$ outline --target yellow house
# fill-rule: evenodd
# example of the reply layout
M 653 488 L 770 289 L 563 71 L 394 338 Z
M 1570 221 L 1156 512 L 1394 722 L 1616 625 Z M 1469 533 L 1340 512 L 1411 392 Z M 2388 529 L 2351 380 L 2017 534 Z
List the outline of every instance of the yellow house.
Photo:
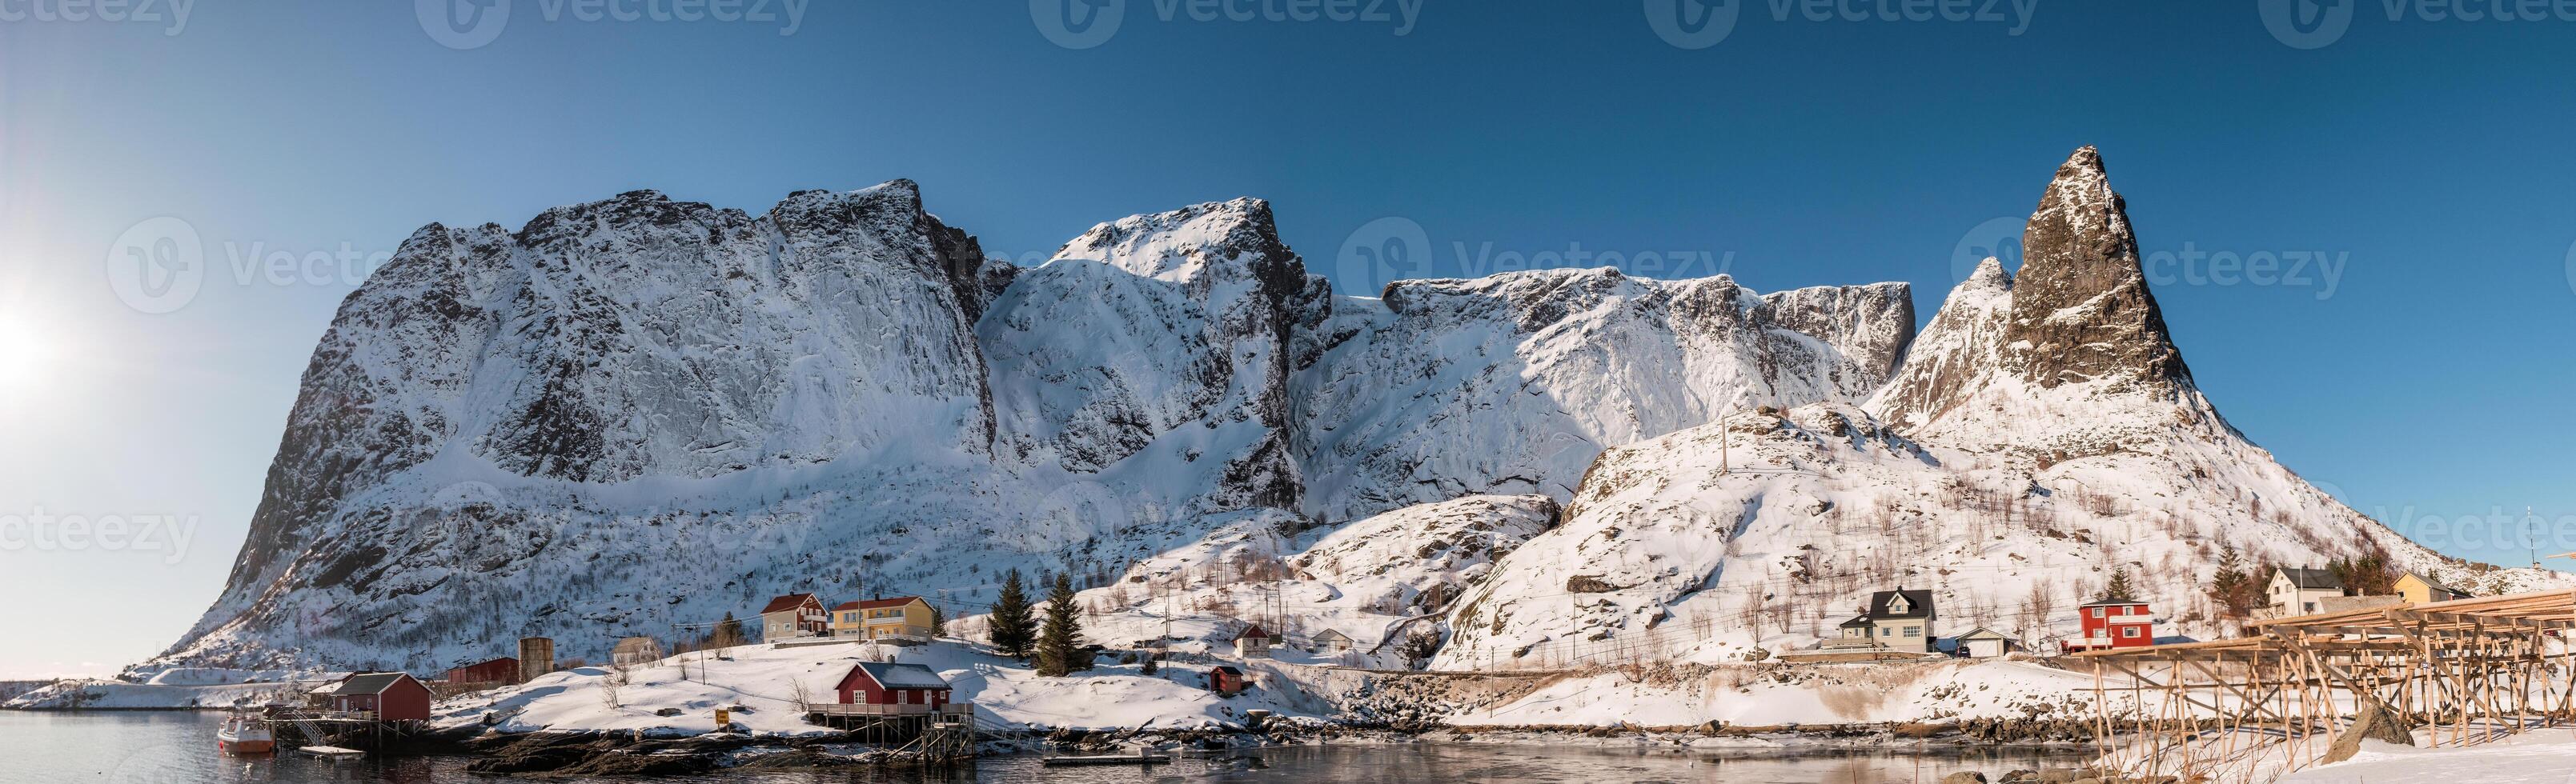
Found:
M 2415 605 L 2469 598 L 2470 594 L 2446 586 L 2420 574 L 2411 571 L 2402 575 L 2393 586 L 2404 601 Z
M 926 600 L 916 596 L 857 601 L 841 604 L 832 611 L 833 636 L 872 640 L 887 637 L 931 638 L 933 628 L 932 609 Z

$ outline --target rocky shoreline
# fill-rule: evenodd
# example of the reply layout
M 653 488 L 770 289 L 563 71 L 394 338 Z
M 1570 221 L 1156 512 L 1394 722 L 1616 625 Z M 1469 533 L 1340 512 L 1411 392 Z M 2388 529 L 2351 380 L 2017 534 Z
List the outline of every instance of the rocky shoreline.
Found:
M 1307 720 L 1165 729 L 1152 728 L 1031 730 L 1014 736 L 988 737 L 977 744 L 983 755 L 1047 753 L 1100 754 L 1133 752 L 1141 748 L 1166 754 L 1338 743 L 1405 744 L 1426 743 L 1628 746 L 1712 753 L 1798 754 L 1887 747 L 1894 740 L 1913 750 L 1989 747 L 2081 747 L 2093 739 L 2064 722 L 1931 724 L 1649 727 L 1561 727 L 1358 726 Z M 935 764 L 910 753 L 873 746 L 857 733 L 823 733 L 790 736 L 717 733 L 684 737 L 658 737 L 635 731 L 555 731 L 504 733 L 459 726 L 416 735 L 378 751 L 388 754 L 469 757 L 468 772 L 538 778 L 564 777 L 701 774 L 723 770 L 794 770 Z M 1992 781 L 2077 782 L 2089 777 L 2039 778 L 1997 778 Z

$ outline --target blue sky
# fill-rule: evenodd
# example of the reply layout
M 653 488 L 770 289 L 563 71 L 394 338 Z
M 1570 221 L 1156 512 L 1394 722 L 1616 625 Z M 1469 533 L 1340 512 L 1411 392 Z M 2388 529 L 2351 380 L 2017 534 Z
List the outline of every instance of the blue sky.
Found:
M 2418 7 L 2276 5 L 2324 22 L 2274 35 L 2258 2 L 1992 4 L 2000 20 L 1920 21 L 1875 19 L 1880 4 L 1735 6 L 1735 22 L 1664 37 L 1649 17 L 1677 2 L 1353 4 L 1389 19 L 1263 19 L 1328 6 L 1236 0 L 1203 22 L 1187 6 L 1129 0 L 1081 34 L 1030 2 L 745 0 L 774 19 L 666 20 L 678 0 L 618 0 L 622 22 L 575 3 L 511 0 L 492 25 L 434 36 L 411 3 L 239 2 L 152 0 L 160 20 L 65 19 L 66 0 L 3 0 L 0 29 L 0 519 L 36 513 L 176 521 L 187 540 L 72 549 L 0 542 L 0 589 L 46 600 L 0 603 L 0 628 L 49 630 L 0 642 L 0 676 L 105 671 L 158 651 L 214 597 L 238 548 L 309 350 L 368 263 L 427 222 L 520 224 L 542 208 L 643 188 L 758 212 L 790 191 L 917 179 L 932 209 L 1007 257 L 1040 257 L 1099 220 L 1244 194 L 1272 199 L 1288 242 L 1348 288 L 1382 283 L 1340 251 L 1356 235 L 1374 245 L 1390 216 L 1422 230 L 1416 274 L 1467 275 L 1580 249 L 1699 275 L 1723 269 L 1758 289 L 1902 279 L 1928 319 L 1989 220 L 2026 216 L 2055 165 L 2076 145 L 2099 145 L 2149 254 L 2164 253 L 2156 290 L 2198 380 L 2231 419 L 2290 466 L 2401 529 L 2492 512 L 2576 515 L 2568 445 L 2576 163 L 2567 134 L 2576 124 L 2576 20 L 2437 20 Z M 111 282 L 111 252 L 169 253 L 167 219 L 195 233 L 203 277 L 193 296 L 136 298 Z M 2183 250 L 2303 265 L 2305 276 L 2258 282 L 2178 261 Z M 2449 532 L 2430 543 L 2471 558 L 2524 561 L 2518 536 Z M 356 258 L 274 277 L 235 262 L 275 253 Z

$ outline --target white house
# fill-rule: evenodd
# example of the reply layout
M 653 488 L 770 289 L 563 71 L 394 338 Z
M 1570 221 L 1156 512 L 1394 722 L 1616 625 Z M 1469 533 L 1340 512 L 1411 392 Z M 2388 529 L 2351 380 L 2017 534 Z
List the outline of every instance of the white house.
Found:
M 2272 608 L 2280 616 L 2293 616 L 2327 611 L 2326 598 L 2346 596 L 2345 587 L 2339 578 L 2327 569 L 2280 567 L 2274 571 L 2266 592 Z

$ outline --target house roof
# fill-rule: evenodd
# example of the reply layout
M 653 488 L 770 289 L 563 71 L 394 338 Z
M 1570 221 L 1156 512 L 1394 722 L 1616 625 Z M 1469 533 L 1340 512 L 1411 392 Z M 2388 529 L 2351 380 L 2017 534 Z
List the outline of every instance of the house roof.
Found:
M 906 597 L 886 598 L 847 602 L 835 607 L 834 611 L 895 608 L 919 602 L 927 605 L 927 601 L 915 595 Z
M 2406 571 L 2403 576 L 2412 577 L 2434 589 L 2455 594 L 2466 595 L 2466 592 L 2460 590 L 2436 581 L 2418 572 Z
M 410 678 L 409 673 L 397 672 L 386 673 L 356 673 L 345 680 L 331 693 L 343 695 L 370 694 L 379 694 L 399 682 Z
M 763 615 L 793 610 L 807 601 L 815 601 L 820 604 L 811 593 L 793 593 L 773 598 L 759 613 Z
M 2333 574 L 2331 570 L 2326 569 L 2291 567 L 2278 567 L 2278 573 L 2287 576 L 2297 589 L 2330 589 L 2339 590 L 2344 587 L 2342 581 Z
M 942 689 L 950 688 L 949 684 L 935 672 L 920 664 L 863 662 L 857 664 L 855 669 L 866 674 L 884 688 L 919 688 Z
M 461 665 L 452 669 L 472 669 L 506 662 L 515 666 L 519 661 L 514 657 L 497 657 L 492 659 Z
M 1342 640 L 1351 640 L 1348 636 L 1333 629 L 1327 628 L 1313 635 L 1314 639 L 1319 640 L 1335 639 Z
M 2111 597 L 2080 605 L 2079 608 L 2086 608 L 2100 606 L 2146 605 L 2146 602 L 2125 598 Z
M 1212 668 L 1213 671 L 1235 676 L 1239 676 L 1243 673 L 1237 668 L 1230 665 L 1217 665 Z
M 1873 593 L 1868 614 L 1870 620 L 1916 618 L 1930 617 L 1934 607 L 1932 592 L 1928 590 L 1908 590 L 1900 588 L 1893 591 L 1880 591 Z M 1898 613 L 1890 612 L 1889 607 L 1893 600 L 1901 595 L 1909 606 L 1906 612 Z
M 636 636 L 621 639 L 615 643 L 613 651 L 619 653 L 639 652 L 645 650 L 658 650 L 659 644 L 657 639 L 649 636 Z
M 1866 627 L 1872 625 L 1867 615 L 1859 615 L 1839 624 L 1840 628 Z
M 1272 636 L 1257 625 L 1252 625 L 1237 636 L 1237 639 L 1251 638 L 1270 639 Z
M 1968 632 L 1957 636 L 1958 640 L 1987 639 L 2010 640 L 2006 636 L 1983 627 L 1978 627 Z

